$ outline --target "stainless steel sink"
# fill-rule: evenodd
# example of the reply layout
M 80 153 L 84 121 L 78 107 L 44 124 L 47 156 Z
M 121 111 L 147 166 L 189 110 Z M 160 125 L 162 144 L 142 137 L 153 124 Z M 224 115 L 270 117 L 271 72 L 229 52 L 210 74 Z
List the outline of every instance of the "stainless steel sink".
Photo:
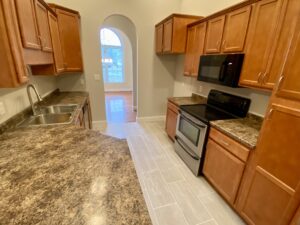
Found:
M 23 127 L 28 126 L 48 125 L 70 124 L 72 121 L 72 113 L 61 113 L 59 114 L 42 114 L 34 116 L 29 117 L 29 118 L 22 122 L 19 126 Z
M 77 109 L 78 105 L 71 104 L 73 105 L 60 105 L 44 106 L 40 106 L 37 111 L 41 114 L 56 114 L 67 113 L 71 113 L 75 111 Z

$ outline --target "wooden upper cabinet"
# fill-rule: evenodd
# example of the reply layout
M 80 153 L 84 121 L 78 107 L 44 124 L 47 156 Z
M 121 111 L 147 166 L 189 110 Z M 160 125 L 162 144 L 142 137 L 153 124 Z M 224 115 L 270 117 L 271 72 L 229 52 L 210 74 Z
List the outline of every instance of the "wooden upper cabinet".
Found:
M 81 47 L 80 30 L 80 20 L 78 12 L 61 7 L 54 5 L 55 10 L 57 14 L 59 31 L 63 55 L 65 71 L 68 72 L 83 72 L 83 67 Z M 50 4 L 51 7 L 54 6 Z
M 19 19 L 19 23 L 21 34 L 23 44 L 24 48 L 35 49 L 40 49 L 42 48 L 39 36 L 37 21 L 35 10 L 35 0 L 15 0 L 16 7 L 17 13 Z
M 245 185 L 241 194 L 239 202 L 239 209 L 242 215 L 249 224 L 266 225 L 278 225 L 289 224 L 300 202 L 300 169 L 299 165 L 300 153 L 300 144 L 299 140 L 300 126 L 300 113 L 299 108 L 300 104 L 292 106 L 287 104 L 283 100 L 282 104 L 272 103 L 262 129 L 257 147 L 255 151 L 255 155 L 248 172 L 244 177 Z
M 44 51 L 52 52 L 53 51 L 52 47 L 52 43 L 50 34 L 50 30 L 48 16 L 48 11 L 46 8 L 40 1 L 36 0 L 35 2 L 36 16 L 38 27 L 40 41 L 42 48 L 43 52 Z
M 244 46 L 248 28 L 251 12 L 251 6 L 249 6 L 239 9 L 227 14 L 226 19 L 222 44 L 222 52 L 241 52 L 244 50 Z
M 246 42 L 246 47 L 244 63 L 242 70 L 239 84 L 242 86 L 248 86 L 253 87 L 264 88 L 263 84 L 267 75 L 268 71 L 267 72 L 268 65 L 272 60 L 274 53 L 280 22 L 280 17 L 282 6 L 282 0 L 262 0 L 262 1 L 255 3 L 253 15 L 250 23 L 248 36 Z
M 16 87 L 28 81 L 28 75 L 27 71 L 23 57 L 23 49 L 18 22 L 15 5 L 13 1 L 9 0 L 2 0 L 0 6 L 0 69 L 0 88 L 7 88 Z
M 156 38 L 155 39 L 156 53 L 161 53 L 163 50 L 163 24 L 161 24 L 155 27 L 155 34 Z
M 285 60 L 283 69 L 281 74 L 280 75 L 277 89 L 276 94 L 279 97 L 288 98 L 288 99 L 300 101 L 300 15 L 299 17 L 300 11 L 298 6 L 298 19 L 296 22 L 295 31 L 293 35 L 292 34 L 292 39 L 290 43 L 289 50 L 286 60 Z M 290 0 L 293 1 L 297 1 L 295 0 Z
M 155 39 L 156 53 L 159 54 L 177 54 L 184 53 L 186 48 L 187 29 L 187 25 L 198 20 L 203 17 L 196 16 L 177 14 L 173 14 L 156 25 Z
M 225 21 L 225 15 L 222 15 L 222 16 L 209 20 L 207 24 L 206 44 L 205 45 L 205 53 L 219 53 L 221 50 L 221 45 L 224 27 Z
M 184 67 L 184 75 L 187 76 L 194 76 L 194 77 L 198 76 L 198 72 L 199 66 L 200 57 L 203 53 L 205 40 L 206 30 L 206 22 L 201 23 L 193 25 L 193 26 L 188 27 L 187 44 L 185 56 Z

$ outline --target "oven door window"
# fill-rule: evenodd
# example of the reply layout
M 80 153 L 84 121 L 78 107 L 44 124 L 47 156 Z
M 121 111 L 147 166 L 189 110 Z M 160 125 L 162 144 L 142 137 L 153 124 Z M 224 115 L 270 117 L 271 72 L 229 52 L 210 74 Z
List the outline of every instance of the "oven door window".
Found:
M 198 146 L 199 139 L 200 133 L 200 128 L 199 128 L 188 121 L 182 117 L 180 117 L 180 120 L 178 130 L 189 140 L 196 146 Z

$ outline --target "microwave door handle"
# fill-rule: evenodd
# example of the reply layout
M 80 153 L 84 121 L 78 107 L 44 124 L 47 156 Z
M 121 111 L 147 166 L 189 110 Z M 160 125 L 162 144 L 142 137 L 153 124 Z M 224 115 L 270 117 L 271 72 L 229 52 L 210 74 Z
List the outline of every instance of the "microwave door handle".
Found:
M 200 158 L 190 151 L 188 147 L 185 147 L 183 143 L 181 141 L 178 136 L 175 136 L 175 139 L 177 142 L 186 153 L 195 160 L 200 160 Z
M 224 81 L 225 75 L 227 68 L 227 62 L 226 61 L 222 63 L 219 74 L 219 79 L 220 81 Z

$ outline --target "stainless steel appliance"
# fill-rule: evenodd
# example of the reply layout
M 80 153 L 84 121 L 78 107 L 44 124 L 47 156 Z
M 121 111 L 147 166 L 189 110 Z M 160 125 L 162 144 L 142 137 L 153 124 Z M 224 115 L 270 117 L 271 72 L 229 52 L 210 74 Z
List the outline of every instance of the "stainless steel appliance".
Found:
M 216 83 L 220 85 L 228 86 L 233 87 L 238 87 L 238 83 L 242 67 L 244 56 L 244 54 L 224 54 L 220 55 L 204 55 L 200 57 L 199 69 L 198 76 L 198 80 L 207 82 Z
M 175 150 L 181 158 L 196 176 L 200 174 L 202 170 L 205 153 L 205 147 L 207 139 L 207 135 L 209 130 L 209 121 L 216 120 L 220 120 L 244 117 L 246 116 L 250 105 L 250 100 L 242 97 L 236 96 L 215 90 L 211 90 L 208 97 L 207 104 L 189 105 L 180 106 L 179 115 L 177 120 L 177 124 L 175 140 Z

